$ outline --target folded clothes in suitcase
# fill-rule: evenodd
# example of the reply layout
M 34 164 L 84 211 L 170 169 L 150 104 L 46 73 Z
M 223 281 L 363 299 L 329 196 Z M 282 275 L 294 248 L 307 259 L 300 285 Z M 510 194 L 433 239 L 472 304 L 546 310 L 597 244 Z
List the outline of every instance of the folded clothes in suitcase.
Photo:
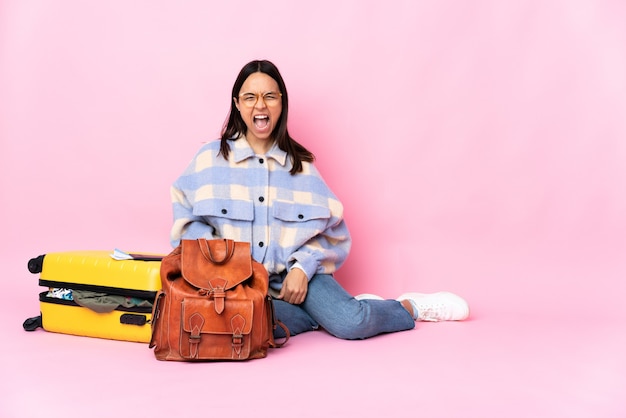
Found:
M 118 260 L 113 258 L 111 252 L 103 251 L 78 251 L 70 252 L 50 253 L 31 259 L 28 264 L 29 271 L 34 274 L 40 273 L 39 284 L 49 289 L 39 294 L 41 316 L 25 320 L 24 329 L 30 331 L 42 327 L 45 331 L 108 339 L 149 343 L 151 336 L 151 321 L 152 305 L 157 292 L 161 287 L 160 275 L 161 255 L 149 255 L 131 254 L 132 259 Z

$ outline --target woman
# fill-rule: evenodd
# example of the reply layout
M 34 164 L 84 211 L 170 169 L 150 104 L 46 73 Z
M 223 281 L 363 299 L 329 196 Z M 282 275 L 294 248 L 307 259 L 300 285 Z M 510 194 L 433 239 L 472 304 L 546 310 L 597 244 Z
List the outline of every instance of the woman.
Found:
M 174 217 L 171 240 L 173 246 L 177 246 L 181 239 L 212 238 L 226 238 L 251 243 L 253 258 L 264 265 L 270 275 L 270 291 L 274 299 L 276 315 L 288 328 L 293 335 L 322 327 L 336 337 L 347 339 L 361 339 L 384 333 L 406 330 L 415 328 L 415 320 L 461 320 L 467 318 L 469 311 L 466 301 L 447 291 L 429 295 L 410 293 L 393 300 L 384 300 L 373 295 L 351 296 L 331 276 L 344 262 L 350 250 L 351 239 L 343 217 L 343 206 L 328 187 L 313 164 L 314 155 L 289 136 L 287 127 L 288 95 L 283 79 L 275 65 L 268 61 L 252 61 L 242 68 L 233 86 L 231 109 L 220 140 L 205 144 L 196 155 L 187 169 L 171 188 Z M 276 338 L 282 337 L 282 329 L 278 328 Z

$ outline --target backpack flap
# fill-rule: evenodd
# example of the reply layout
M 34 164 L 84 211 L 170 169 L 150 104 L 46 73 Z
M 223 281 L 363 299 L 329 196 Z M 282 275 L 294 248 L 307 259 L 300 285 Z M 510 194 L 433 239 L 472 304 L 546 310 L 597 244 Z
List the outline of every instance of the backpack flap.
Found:
M 182 240 L 181 270 L 183 278 L 196 288 L 213 290 L 216 286 L 209 283 L 215 279 L 223 279 L 223 290 L 231 289 L 252 276 L 252 266 L 250 244 L 226 239 L 216 240 L 196 239 L 198 240 Z

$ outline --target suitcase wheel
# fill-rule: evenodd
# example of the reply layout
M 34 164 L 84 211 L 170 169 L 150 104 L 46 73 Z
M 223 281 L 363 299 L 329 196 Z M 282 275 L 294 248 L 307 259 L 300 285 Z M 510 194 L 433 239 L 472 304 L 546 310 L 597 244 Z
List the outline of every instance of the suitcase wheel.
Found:
M 40 255 L 40 256 L 33 258 L 28 261 L 28 270 L 32 273 L 34 274 L 41 273 L 43 265 L 43 262 L 45 255 Z
M 28 319 L 24 321 L 23 326 L 24 330 L 29 331 L 33 331 L 40 327 L 42 327 L 42 317 L 40 314 L 40 316 L 29 318 Z

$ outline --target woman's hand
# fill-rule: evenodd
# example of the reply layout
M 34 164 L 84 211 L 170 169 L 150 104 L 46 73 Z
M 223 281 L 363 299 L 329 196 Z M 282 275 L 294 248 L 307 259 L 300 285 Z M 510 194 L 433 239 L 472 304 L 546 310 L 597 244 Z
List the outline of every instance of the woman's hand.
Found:
M 308 289 L 308 279 L 304 271 L 298 268 L 294 268 L 288 272 L 283 282 L 281 290 L 277 298 L 285 301 L 291 304 L 300 304 L 305 300 Z

